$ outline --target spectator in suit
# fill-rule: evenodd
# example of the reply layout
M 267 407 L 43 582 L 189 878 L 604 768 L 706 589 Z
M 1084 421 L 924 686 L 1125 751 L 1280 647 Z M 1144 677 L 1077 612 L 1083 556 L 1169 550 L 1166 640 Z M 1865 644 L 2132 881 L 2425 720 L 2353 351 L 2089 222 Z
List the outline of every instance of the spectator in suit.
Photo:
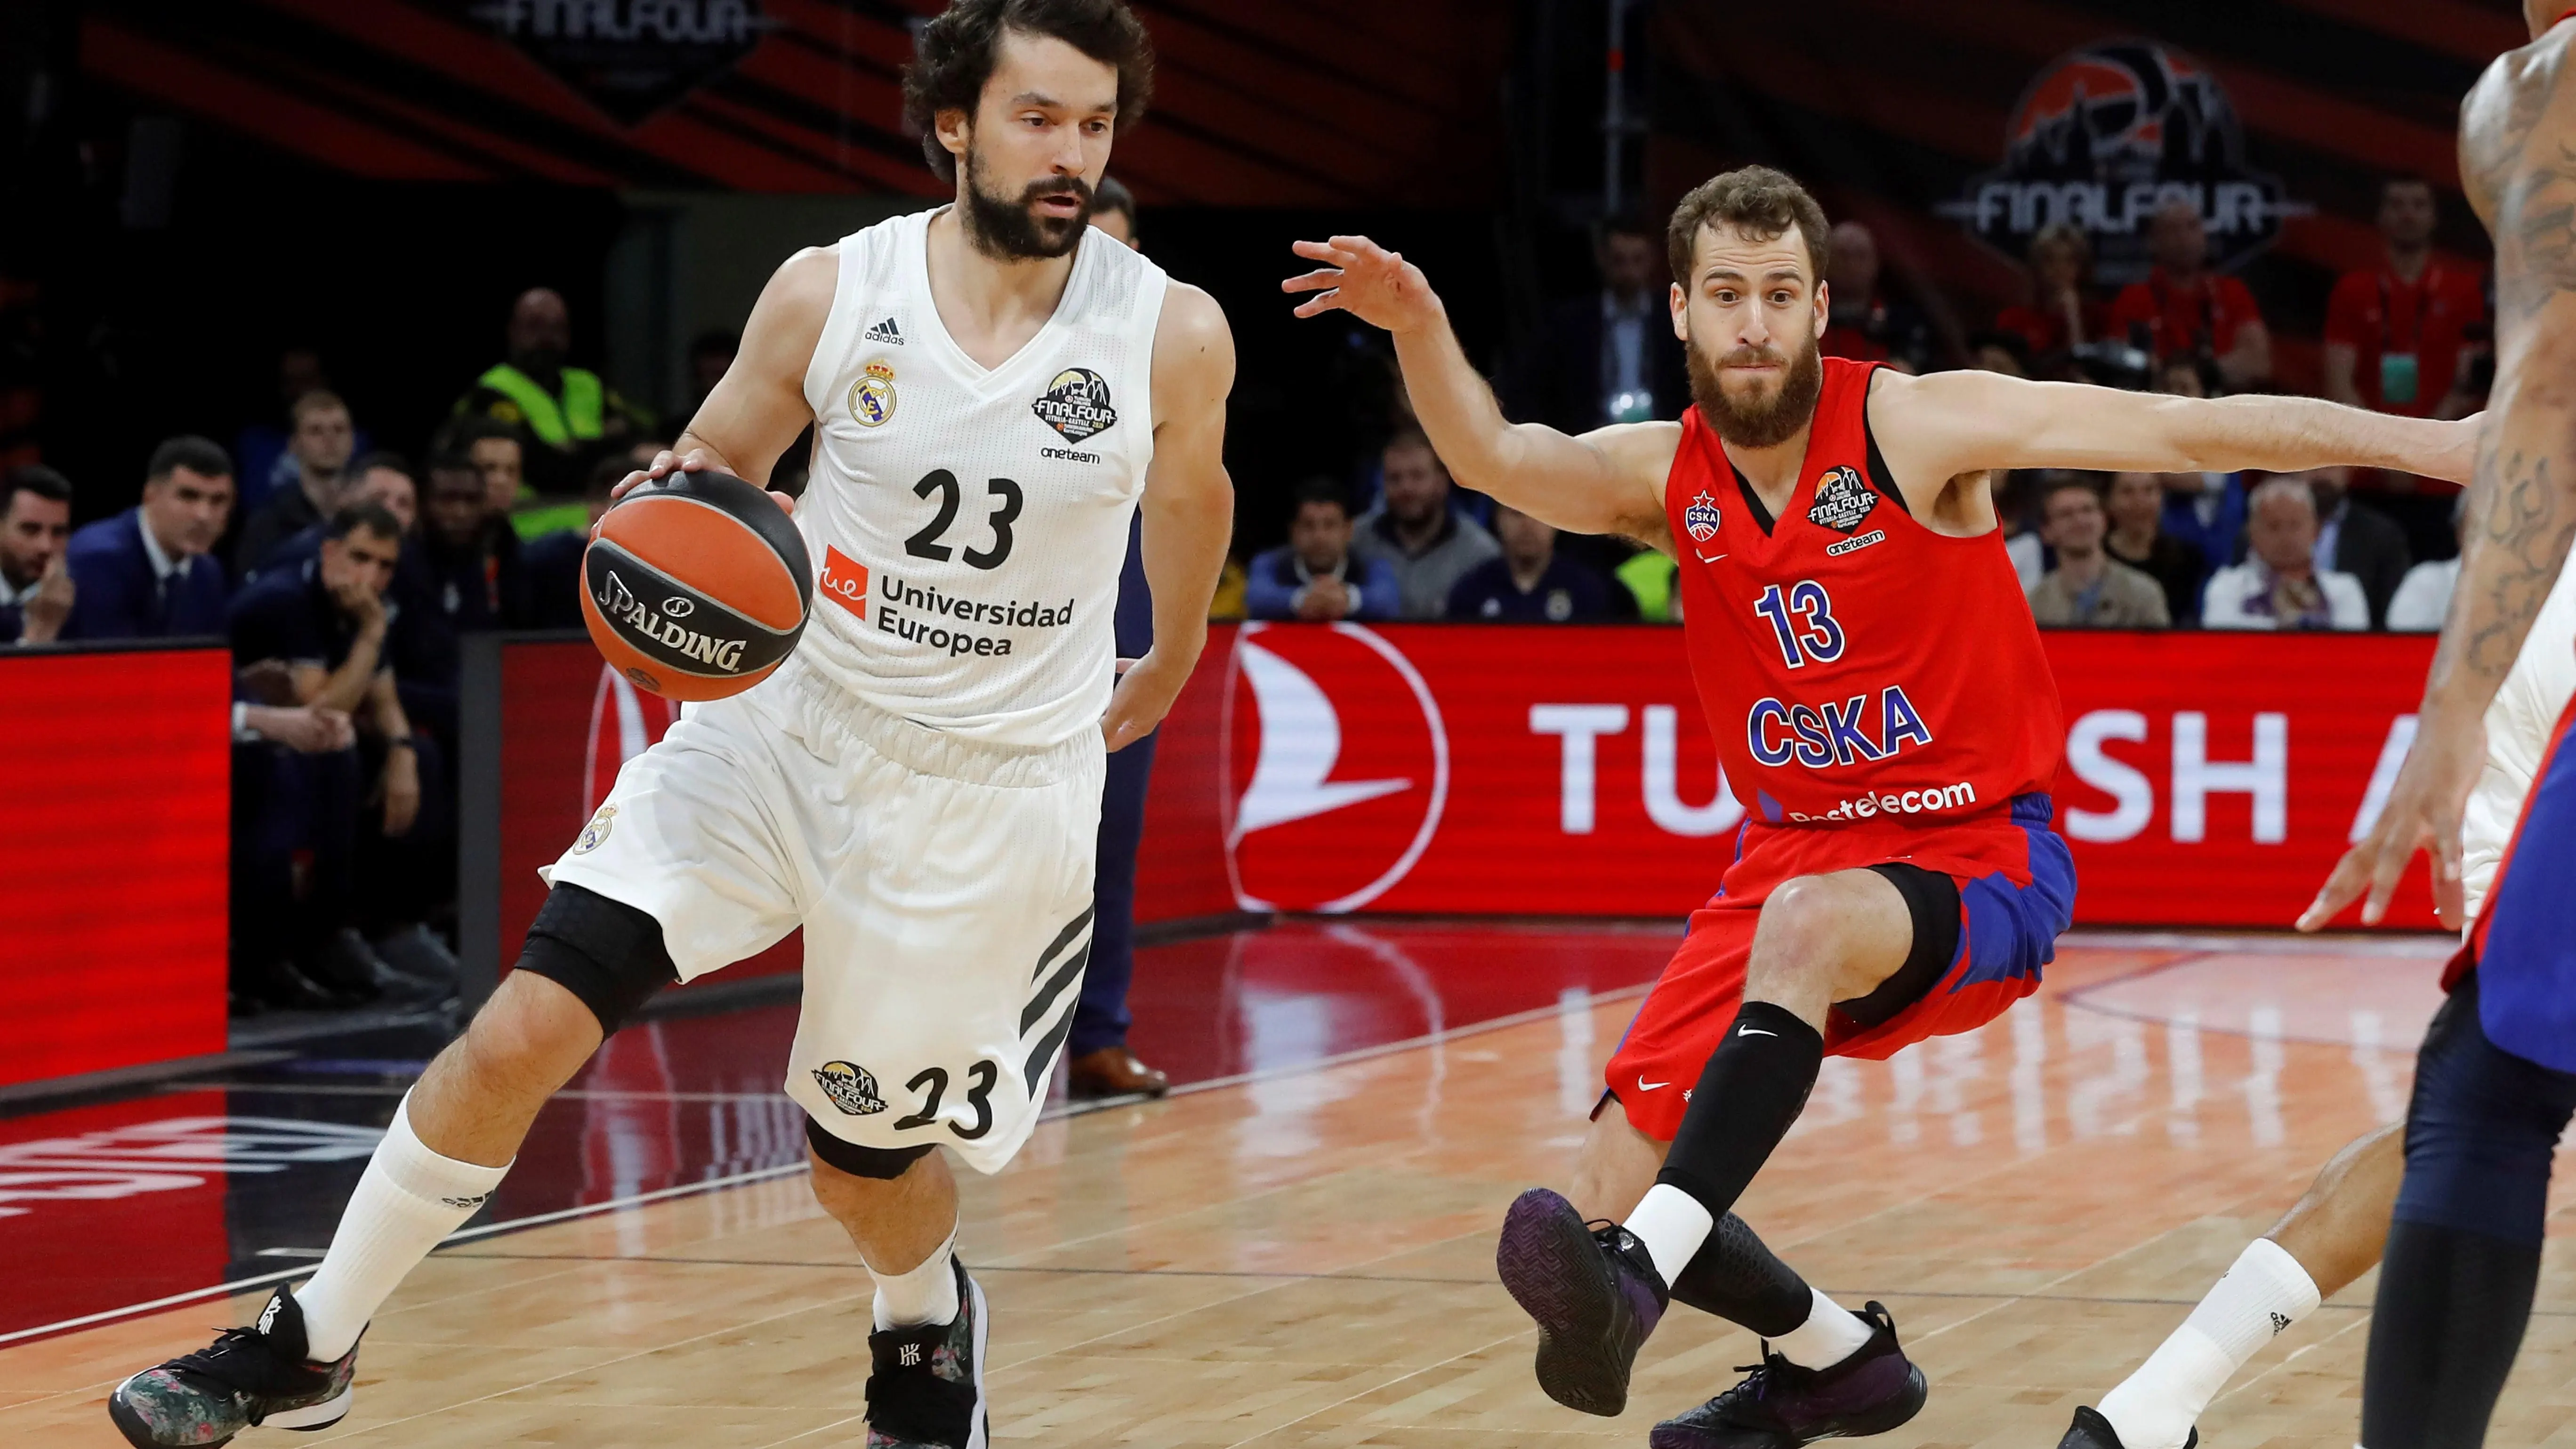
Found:
M 1386 443 L 1381 456 L 1382 501 L 1358 520 L 1350 547 L 1364 560 L 1383 564 L 1397 581 L 1402 595 L 1394 616 L 1416 620 L 1441 618 L 1457 580 L 1475 567 L 1501 554 L 1493 535 L 1454 506 L 1451 476 L 1420 429 L 1408 427 Z
M 71 610 L 76 592 L 63 556 L 70 532 L 71 490 L 67 479 L 50 468 L 29 463 L 10 472 L 0 483 L 0 646 L 47 643 L 56 639 Z
M 287 454 L 293 477 L 291 486 L 278 488 L 263 505 L 246 519 L 232 555 L 235 578 L 246 580 L 285 539 L 316 526 L 338 509 L 350 481 L 354 427 L 348 408 L 335 394 L 315 390 L 298 398 L 291 408 L 292 426 Z
M 438 850 L 414 851 L 415 836 L 446 838 L 441 783 L 443 756 L 413 730 L 390 665 L 389 637 L 399 625 L 399 605 L 389 597 L 402 547 L 400 525 L 375 504 L 352 504 L 333 515 L 316 559 L 302 569 L 270 571 L 232 602 L 229 623 L 237 665 L 283 664 L 292 703 L 347 713 L 360 728 L 356 755 L 306 761 L 276 755 L 250 762 L 246 788 L 274 800 L 295 819 L 258 833 L 264 847 L 298 834 L 312 864 L 305 901 L 288 911 L 294 922 L 287 948 L 300 974 L 354 998 L 438 999 L 453 983 L 453 961 L 418 924 L 430 903 L 420 897 L 445 876 Z M 292 883 L 272 851 L 265 865 L 256 868 L 250 915 L 276 911 L 280 881 Z M 380 926 L 373 946 L 358 927 L 369 920 Z
M 354 462 L 347 470 L 348 487 L 344 490 L 343 506 L 362 502 L 379 505 L 398 520 L 406 540 L 412 539 L 418 515 L 418 486 L 407 462 L 392 452 L 374 452 Z M 244 586 L 271 569 L 297 567 L 317 556 L 328 521 L 318 522 L 283 540 L 240 571 Z
M 2269 334 L 2253 295 L 2240 279 L 2211 272 L 2207 265 L 2209 239 L 2197 204 L 2179 197 L 2158 208 L 2151 223 L 2150 245 L 2155 264 L 2147 279 L 2126 287 L 2113 302 L 2107 321 L 2113 336 L 2127 338 L 2162 360 L 2180 356 L 2212 361 L 2232 389 L 2267 381 L 2273 372 Z
M 1353 548 L 1354 529 L 1344 492 L 1328 479 L 1316 478 L 1299 487 L 1289 543 L 1257 554 L 1248 569 L 1246 608 L 1251 618 L 1326 621 L 1348 618 L 1381 621 L 1397 617 L 1401 590 L 1395 570 L 1384 561 L 1359 554 Z
M 2110 557 L 2103 547 L 2109 525 L 2097 486 L 2081 474 L 2060 474 L 2050 480 L 2038 498 L 2042 534 L 2056 558 L 2056 566 L 2027 590 L 2034 618 L 2043 627 L 2165 628 L 2171 621 L 2163 592 L 2153 578 Z
M 2108 529 L 2103 546 L 2110 558 L 2152 577 L 2164 592 L 2169 620 L 2177 624 L 2197 621 L 2200 593 L 2209 571 L 2199 549 L 2162 531 L 2166 489 L 2158 474 L 2139 472 L 2114 473 L 2105 498 Z
M 2319 525 L 2314 557 L 2319 570 L 2349 574 L 2359 581 L 2369 602 L 2372 627 L 2384 626 L 2387 609 L 2411 562 L 2403 531 L 2393 521 L 2350 496 L 2350 468 L 2326 466 L 2301 475 L 2315 499 Z
M 64 556 L 77 594 L 61 637 L 68 640 L 188 637 L 225 634 L 228 590 L 222 568 L 209 553 L 224 531 L 234 497 L 231 462 L 220 446 L 201 436 L 181 436 L 165 441 L 152 453 L 140 505 L 80 529 L 71 536 Z
M 2204 592 L 2201 617 L 2208 628 L 2361 631 L 2370 626 L 2369 604 L 2359 581 L 2346 573 L 2319 570 L 2314 562 L 2318 523 L 2314 494 L 2296 477 L 2275 476 L 2255 489 L 2249 501 L 2249 558 L 2244 563 L 2215 572 Z
M 1626 219 L 1606 223 L 1594 247 L 1601 288 L 1553 307 L 1530 349 L 1512 370 L 1505 392 L 1515 419 L 1542 422 L 1569 433 L 1580 433 L 1615 422 L 1677 418 L 1690 401 L 1684 354 L 1672 325 L 1669 304 L 1670 271 L 1660 231 Z
M 1557 552 L 1557 529 L 1518 510 L 1499 504 L 1495 511 L 1495 532 L 1502 554 L 1468 572 L 1454 586 L 1444 614 L 1450 619 L 1531 623 L 1595 622 L 1613 616 L 1610 589 L 1592 569 Z
M 2433 187 L 2421 177 L 2400 176 L 2384 182 L 2376 219 L 2384 254 L 2379 264 L 2343 273 L 2330 296 L 2324 333 L 2323 371 L 2326 396 L 2348 405 L 2415 417 L 2461 418 L 2477 410 L 2478 402 L 2464 387 L 2470 371 L 2461 364 L 2480 344 L 2486 320 L 2482 267 L 2435 259 L 2431 243 L 2438 215 Z
M 2086 232 L 2073 222 L 2058 221 L 2042 229 L 2029 243 L 2026 265 L 2031 301 L 2003 309 L 1995 318 L 1995 327 L 2022 337 L 2032 375 L 2051 376 L 2073 348 L 2100 340 L 2106 334 L 2107 310 L 2092 291 L 2092 250 Z

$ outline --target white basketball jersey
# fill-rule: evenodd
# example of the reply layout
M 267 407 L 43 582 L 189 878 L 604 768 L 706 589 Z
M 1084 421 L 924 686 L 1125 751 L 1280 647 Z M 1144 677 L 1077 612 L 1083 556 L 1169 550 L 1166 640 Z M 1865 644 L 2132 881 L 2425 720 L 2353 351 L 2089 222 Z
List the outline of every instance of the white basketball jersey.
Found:
M 841 240 L 837 292 L 805 381 L 818 429 L 809 483 L 795 514 L 819 574 L 812 615 L 796 657 L 877 708 L 967 738 L 1017 746 L 1051 746 L 1098 724 L 1114 684 L 1113 612 L 1130 523 L 1152 453 L 1151 364 L 1166 275 L 1135 250 L 1087 230 L 1055 314 L 1013 357 L 988 371 L 952 342 L 930 297 L 926 230 L 939 209 L 893 218 Z

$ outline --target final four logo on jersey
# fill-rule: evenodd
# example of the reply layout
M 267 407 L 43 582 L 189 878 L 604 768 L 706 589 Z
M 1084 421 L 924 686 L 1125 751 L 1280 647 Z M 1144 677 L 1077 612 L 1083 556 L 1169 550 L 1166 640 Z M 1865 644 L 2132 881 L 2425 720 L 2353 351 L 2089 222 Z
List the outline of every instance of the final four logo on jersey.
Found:
M 1818 480 L 1808 518 L 1815 524 L 1851 534 L 1868 515 L 1878 502 L 1878 496 L 1851 466 L 1835 467 Z
M 1034 414 L 1070 442 L 1078 444 L 1112 427 L 1119 416 L 1111 404 L 1111 392 L 1104 378 L 1090 369 L 1076 367 L 1060 371 L 1032 404 Z
M 1694 541 L 1704 543 L 1719 531 L 1721 516 L 1720 510 L 1709 494 L 1704 490 L 1697 494 L 1684 511 L 1683 517 L 1686 530 Z
M 872 1115 L 886 1110 L 876 1079 L 867 1070 L 847 1061 L 833 1060 L 811 1071 L 812 1076 L 836 1108 L 847 1115 Z
M 853 420 L 862 426 L 871 428 L 884 425 L 894 414 L 897 400 L 894 369 L 881 359 L 866 363 L 862 376 L 851 387 L 848 404 Z

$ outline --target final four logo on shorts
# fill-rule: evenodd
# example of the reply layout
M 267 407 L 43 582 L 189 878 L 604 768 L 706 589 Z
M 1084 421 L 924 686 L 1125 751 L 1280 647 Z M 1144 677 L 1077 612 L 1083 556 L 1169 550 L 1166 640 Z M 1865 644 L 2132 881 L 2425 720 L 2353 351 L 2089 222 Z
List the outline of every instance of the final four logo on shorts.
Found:
M 836 1108 L 847 1115 L 870 1115 L 883 1112 L 887 1105 L 880 1095 L 877 1082 L 868 1071 L 846 1061 L 834 1060 L 813 1070 L 811 1074 Z
M 1875 507 L 1878 497 L 1851 466 L 1845 465 L 1835 468 L 1819 478 L 1808 517 L 1815 524 L 1850 535 Z
M 1077 444 L 1112 427 L 1119 416 L 1111 404 L 1111 392 L 1104 378 L 1090 369 L 1076 367 L 1060 371 L 1032 404 L 1034 414 L 1069 441 Z
M 585 826 L 571 852 L 577 855 L 589 853 L 599 847 L 609 836 L 617 810 L 613 805 L 603 805 Z
M 863 374 L 851 387 L 848 406 L 853 419 L 863 427 L 877 428 L 890 420 L 896 409 L 895 370 L 881 359 L 866 363 Z
M 1714 536 L 1719 530 L 1721 519 L 1720 510 L 1707 491 L 1700 491 L 1685 509 L 1683 517 L 1686 530 L 1694 541 L 1704 543 Z

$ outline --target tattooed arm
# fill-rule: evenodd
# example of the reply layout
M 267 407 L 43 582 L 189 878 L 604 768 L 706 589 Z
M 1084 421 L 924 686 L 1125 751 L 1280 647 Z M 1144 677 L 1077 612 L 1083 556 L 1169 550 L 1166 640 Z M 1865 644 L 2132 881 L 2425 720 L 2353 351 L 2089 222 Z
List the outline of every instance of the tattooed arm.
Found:
M 2464 521 L 2462 568 L 2426 687 L 2416 740 L 2372 832 L 2347 853 L 2298 924 L 2316 930 L 2367 891 L 2361 918 L 2375 924 L 2414 853 L 2432 853 L 2435 902 L 2446 925 L 2461 926 L 2460 822 L 2485 758 L 2484 714 L 2510 670 L 2576 536 L 2576 83 L 2560 85 L 2574 27 L 2563 27 L 2491 66 L 2464 105 L 2460 161 L 2466 188 L 2496 241 L 2498 366 Z

